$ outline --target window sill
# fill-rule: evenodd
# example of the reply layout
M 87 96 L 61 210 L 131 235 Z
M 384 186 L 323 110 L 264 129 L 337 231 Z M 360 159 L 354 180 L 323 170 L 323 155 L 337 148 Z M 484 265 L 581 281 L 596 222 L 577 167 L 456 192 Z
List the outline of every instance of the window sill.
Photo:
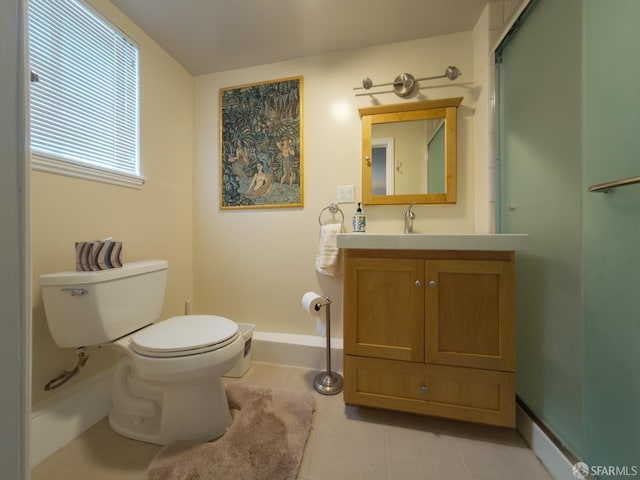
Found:
M 31 158 L 31 167 L 33 170 L 61 175 L 125 187 L 136 189 L 141 189 L 146 180 L 144 177 L 92 167 L 71 161 L 42 155 L 37 153 L 32 153 Z

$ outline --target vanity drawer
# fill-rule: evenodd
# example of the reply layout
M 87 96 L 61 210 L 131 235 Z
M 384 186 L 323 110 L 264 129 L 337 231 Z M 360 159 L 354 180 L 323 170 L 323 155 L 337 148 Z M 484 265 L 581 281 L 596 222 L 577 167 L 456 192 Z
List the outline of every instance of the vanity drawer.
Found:
M 514 373 L 461 367 L 456 367 L 345 355 L 345 382 L 344 399 L 347 404 L 389 409 L 436 416 L 467 421 L 511 427 L 515 427 L 515 378 Z

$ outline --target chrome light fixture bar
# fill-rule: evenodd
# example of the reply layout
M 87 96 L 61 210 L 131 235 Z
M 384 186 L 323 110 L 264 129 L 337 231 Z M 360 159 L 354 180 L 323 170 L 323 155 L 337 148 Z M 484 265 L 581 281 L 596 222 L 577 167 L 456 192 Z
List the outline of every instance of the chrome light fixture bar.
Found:
M 377 84 L 373 84 L 373 82 L 368 76 L 363 79 L 361 87 L 354 87 L 354 90 L 369 90 L 372 88 L 387 86 L 393 86 L 393 92 L 400 97 L 407 97 L 413 92 L 418 82 L 442 78 L 446 78 L 452 81 L 458 78 L 462 73 L 456 66 L 448 66 L 443 75 L 432 76 L 428 77 L 416 78 L 410 73 L 402 73 L 395 77 L 394 81 L 392 82 Z M 376 93 L 386 93 L 384 92 L 370 92 L 368 93 L 360 93 L 355 95 L 366 95 Z

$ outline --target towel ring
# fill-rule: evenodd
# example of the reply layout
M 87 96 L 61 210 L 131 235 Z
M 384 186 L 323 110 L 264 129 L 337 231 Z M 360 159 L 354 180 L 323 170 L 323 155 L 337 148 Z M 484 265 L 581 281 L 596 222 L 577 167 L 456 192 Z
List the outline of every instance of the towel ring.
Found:
M 331 204 L 321 210 L 319 214 L 318 219 L 320 226 L 324 225 L 321 218 L 323 213 L 327 210 L 334 216 L 339 212 L 342 218 L 342 219 L 340 223 L 344 225 L 344 215 L 342 211 L 338 206 L 337 204 L 333 203 L 331 203 Z

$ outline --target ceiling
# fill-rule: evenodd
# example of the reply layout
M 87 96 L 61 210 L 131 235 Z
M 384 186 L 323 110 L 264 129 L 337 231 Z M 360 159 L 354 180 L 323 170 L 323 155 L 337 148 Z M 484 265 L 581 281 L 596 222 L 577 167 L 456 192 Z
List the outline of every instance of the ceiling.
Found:
M 110 0 L 193 75 L 218 72 L 341 51 L 471 30 L 489 0 L 178 0 Z

